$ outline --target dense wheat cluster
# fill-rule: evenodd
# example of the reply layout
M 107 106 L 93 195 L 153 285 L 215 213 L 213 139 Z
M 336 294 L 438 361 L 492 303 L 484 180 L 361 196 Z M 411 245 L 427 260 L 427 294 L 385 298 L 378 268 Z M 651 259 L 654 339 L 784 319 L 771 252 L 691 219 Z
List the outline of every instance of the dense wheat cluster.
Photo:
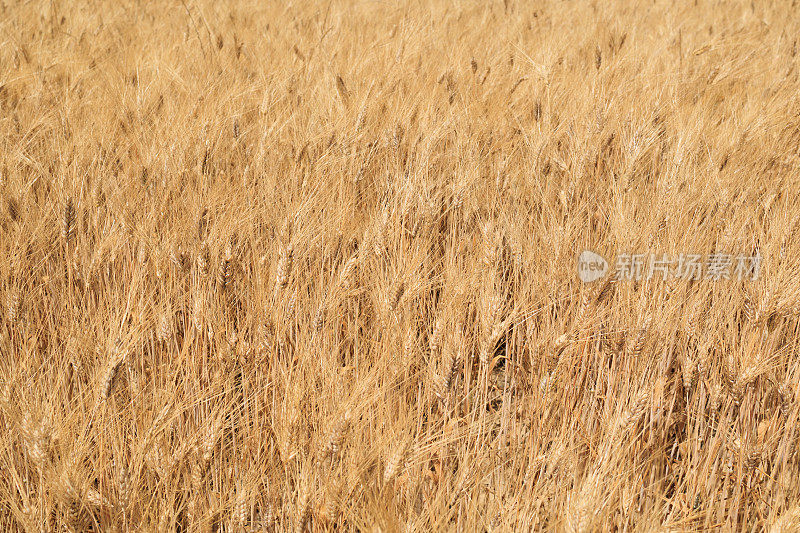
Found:
M 0 529 L 10 531 L 747 531 L 800 529 L 800 363 L 800 202 L 799 8 L 786 2 L 478 2 L 209 2 L 211 1 L 3 2 L 0 16 Z M 605 278 L 586 284 L 577 277 L 576 257 L 585 248 L 612 259 L 622 253 L 760 255 L 758 279 Z

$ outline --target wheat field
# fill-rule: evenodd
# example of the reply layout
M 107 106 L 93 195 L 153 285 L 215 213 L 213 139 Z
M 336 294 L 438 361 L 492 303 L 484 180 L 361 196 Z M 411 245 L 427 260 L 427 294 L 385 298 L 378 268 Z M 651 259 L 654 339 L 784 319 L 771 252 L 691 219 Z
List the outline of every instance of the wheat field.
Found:
M 0 526 L 4 531 L 581 531 L 800 531 L 800 202 L 800 85 L 797 56 L 800 9 L 794 2 L 402 1 L 56 1 L 1 3 L 0 14 Z M 759 258 L 759 269 L 748 276 L 727 275 L 678 276 L 682 259 L 722 255 Z M 681 259 L 658 275 L 626 276 L 620 253 Z M 589 284 L 579 278 L 578 254 L 593 250 L 610 264 L 605 276 Z

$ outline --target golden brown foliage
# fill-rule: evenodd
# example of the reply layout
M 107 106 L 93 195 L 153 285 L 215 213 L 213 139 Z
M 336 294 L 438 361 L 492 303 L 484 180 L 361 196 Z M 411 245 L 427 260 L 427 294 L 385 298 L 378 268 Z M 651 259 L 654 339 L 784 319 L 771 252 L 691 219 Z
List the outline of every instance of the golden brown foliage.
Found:
M 800 17 L 790 2 L 523 2 L 519 1 L 333 2 L 55 2 L 3 2 L 0 9 L 0 529 L 6 531 L 320 531 L 582 531 L 795 531 L 800 523 L 799 445 L 800 203 L 800 85 L 797 54 Z M 757 281 L 652 279 L 584 284 L 576 277 L 575 257 L 586 248 L 611 259 L 619 252 L 760 254 L 764 265 Z

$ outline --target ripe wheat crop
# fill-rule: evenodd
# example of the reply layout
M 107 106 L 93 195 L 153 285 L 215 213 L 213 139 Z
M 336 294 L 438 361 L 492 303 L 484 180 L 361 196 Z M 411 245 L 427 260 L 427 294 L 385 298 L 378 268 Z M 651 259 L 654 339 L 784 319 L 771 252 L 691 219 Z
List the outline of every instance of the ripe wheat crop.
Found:
M 369 1 L 279 2 L 184 0 L 69 2 L 1 2 L 0 8 L 0 529 L 7 531 L 419 531 L 800 531 L 800 82 L 798 47 L 800 8 L 789 2 L 666 1 Z M 759 257 L 758 276 L 722 276 L 622 276 L 621 254 Z M 581 281 L 576 258 L 587 249 L 608 261 L 608 272 L 597 281 Z

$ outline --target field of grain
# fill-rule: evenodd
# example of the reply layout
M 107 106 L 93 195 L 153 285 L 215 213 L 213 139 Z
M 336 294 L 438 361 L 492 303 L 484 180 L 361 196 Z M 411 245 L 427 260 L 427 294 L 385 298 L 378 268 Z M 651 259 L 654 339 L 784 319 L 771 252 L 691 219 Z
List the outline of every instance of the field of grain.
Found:
M 5 2 L 0 5 L 0 525 L 2 531 L 487 531 L 800 531 L 800 85 L 797 56 L 800 10 L 793 2 L 666 1 L 375 1 L 279 2 L 182 0 Z M 626 280 L 619 254 L 666 254 L 677 262 L 662 274 Z M 729 254 L 730 275 L 680 277 L 680 256 Z M 577 257 L 584 250 L 596 251 L 611 265 L 605 278 L 586 284 L 578 278 Z M 759 257 L 761 270 L 741 278 L 736 257 Z

